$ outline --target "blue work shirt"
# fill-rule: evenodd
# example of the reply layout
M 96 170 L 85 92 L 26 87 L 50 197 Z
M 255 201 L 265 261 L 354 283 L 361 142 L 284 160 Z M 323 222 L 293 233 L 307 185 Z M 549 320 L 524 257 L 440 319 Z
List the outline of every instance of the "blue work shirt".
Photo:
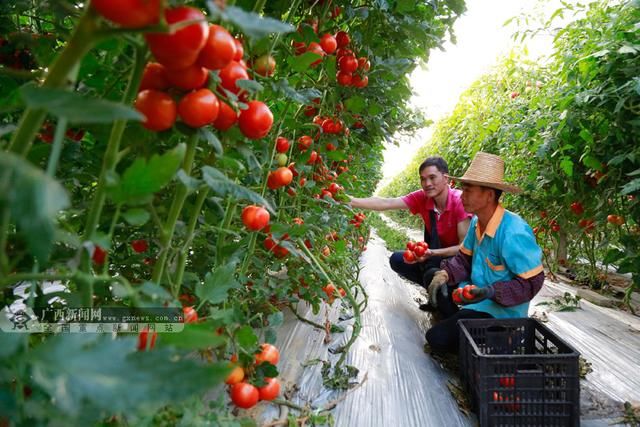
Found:
M 471 270 L 471 283 L 479 287 L 486 287 L 498 282 L 511 280 L 517 276 L 527 279 L 536 275 L 543 271 L 542 260 L 542 252 L 537 243 L 531 227 L 518 215 L 505 209 L 499 205 L 486 227 L 484 234 L 480 234 L 477 215 L 473 217 L 467 234 L 461 246 L 460 251 L 472 257 Z M 491 314 L 494 318 L 515 318 L 528 316 L 529 302 L 510 307 L 503 306 L 490 299 L 486 299 L 477 303 L 465 305 L 464 308 Z M 470 282 L 461 282 L 458 287 L 463 287 Z

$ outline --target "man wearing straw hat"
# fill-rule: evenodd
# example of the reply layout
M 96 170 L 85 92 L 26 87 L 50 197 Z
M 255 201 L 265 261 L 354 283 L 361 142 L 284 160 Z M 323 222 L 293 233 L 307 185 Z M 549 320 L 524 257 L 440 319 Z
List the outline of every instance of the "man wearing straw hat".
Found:
M 529 302 L 542 287 L 544 280 L 541 249 L 537 244 L 531 228 L 520 216 L 503 208 L 499 201 L 502 192 L 521 193 L 520 188 L 504 182 L 504 161 L 498 156 L 478 151 L 463 177 L 454 178 L 462 184 L 462 202 L 466 211 L 475 214 L 457 256 L 442 262 L 440 271 L 436 272 L 429 286 L 429 296 L 432 304 L 438 304 L 437 295 L 444 291 L 451 292 L 456 288 L 471 284 L 476 286 L 470 290 L 471 298 L 461 296 L 463 303 L 462 308 L 427 331 L 426 338 L 432 350 L 441 352 L 458 350 L 458 332 L 457 323 L 458 319 L 481 318 L 508 318 L 527 317 Z

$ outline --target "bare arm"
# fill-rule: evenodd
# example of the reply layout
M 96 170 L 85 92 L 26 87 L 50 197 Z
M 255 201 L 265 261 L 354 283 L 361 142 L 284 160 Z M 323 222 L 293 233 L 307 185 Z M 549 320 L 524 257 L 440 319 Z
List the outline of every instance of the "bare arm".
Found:
M 402 199 L 403 198 L 391 198 L 371 197 L 366 198 L 351 198 L 349 205 L 353 208 L 367 209 L 369 210 L 382 211 L 400 209 L 408 209 L 408 207 Z

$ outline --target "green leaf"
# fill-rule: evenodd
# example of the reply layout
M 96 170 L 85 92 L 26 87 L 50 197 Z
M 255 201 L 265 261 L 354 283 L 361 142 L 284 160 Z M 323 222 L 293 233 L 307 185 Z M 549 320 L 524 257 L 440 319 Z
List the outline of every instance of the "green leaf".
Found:
M 127 222 L 131 225 L 136 226 L 142 226 L 150 219 L 150 215 L 148 211 L 144 209 L 140 208 L 133 208 L 135 209 L 130 209 L 124 212 L 122 215 Z
M 190 176 L 185 173 L 184 170 L 180 169 L 177 174 L 177 179 L 187 188 L 189 193 L 191 193 L 197 190 L 201 183 L 201 181 Z
M 139 289 L 140 293 L 148 296 L 151 300 L 156 301 L 169 301 L 174 300 L 172 296 L 167 290 L 160 286 L 152 282 L 146 281 Z
M 247 325 L 241 327 L 236 331 L 235 336 L 237 342 L 239 346 L 247 352 L 251 353 L 253 349 L 257 346 L 258 338 L 251 327 Z
M 301 55 L 291 56 L 287 57 L 287 62 L 289 66 L 293 71 L 298 72 L 302 72 L 308 69 L 312 63 L 313 63 L 322 57 L 320 55 L 313 52 L 306 52 Z
M 290 24 L 268 17 L 263 17 L 256 13 L 244 11 L 243 9 L 233 6 L 228 6 L 223 10 L 218 7 L 213 1 L 207 1 L 208 8 L 214 17 L 219 17 L 224 20 L 229 21 L 235 25 L 240 31 L 247 36 L 255 38 L 261 38 L 273 33 L 280 33 L 280 34 L 292 32 L 295 28 Z
M 67 118 L 70 123 L 108 123 L 118 120 L 131 120 L 142 121 L 145 117 L 134 109 L 126 105 L 105 100 L 89 98 L 75 92 L 71 92 L 61 89 L 38 87 L 32 84 L 28 84 L 19 89 L 26 104 L 31 108 L 43 109 L 54 116 Z
M 365 108 L 366 106 L 366 102 L 364 98 L 358 95 L 355 95 L 345 101 L 345 107 L 350 111 L 354 113 L 358 113 L 362 112 Z
M 111 188 L 111 198 L 117 203 L 139 204 L 147 202 L 152 194 L 158 191 L 168 184 L 175 175 L 183 160 L 185 154 L 186 148 L 185 144 L 181 144 L 170 151 L 162 155 L 154 154 L 148 162 L 144 159 L 140 158 L 136 159 L 132 165 L 125 171 L 120 181 L 116 186 Z
M 264 86 L 258 82 L 254 80 L 239 79 L 235 81 L 237 86 L 238 87 L 245 90 L 251 94 L 255 94 L 264 90 Z
M 223 155 L 223 149 L 222 145 L 220 141 L 215 134 L 208 129 L 203 127 L 204 128 L 197 129 L 202 139 L 206 141 L 214 150 L 217 155 Z
M 594 157 L 589 155 L 585 155 L 582 160 L 583 164 L 589 168 L 596 170 L 600 170 L 602 168 L 602 164 L 601 163 L 598 159 Z
M 4 152 L 0 157 L 0 213 L 5 207 L 9 208 L 11 218 L 26 241 L 29 252 L 35 256 L 43 265 L 48 258 L 54 241 L 56 227 L 56 217 L 58 213 L 69 205 L 69 198 L 64 188 L 54 179 L 45 175 L 42 171 L 21 158 L 12 153 Z
M 261 196 L 255 192 L 233 182 L 219 170 L 209 166 L 202 167 L 202 170 L 204 179 L 213 192 L 221 196 L 231 195 L 238 199 L 244 199 L 263 206 L 272 212 L 275 212 L 272 206 Z
M 626 195 L 634 193 L 640 191 L 640 178 L 637 178 L 624 185 L 621 192 L 622 195 Z
M 181 357 L 169 348 L 157 348 L 147 352 L 136 352 L 136 337 L 129 337 L 113 340 L 110 335 L 96 334 L 64 334 L 51 337 L 29 353 L 27 361 L 31 367 L 33 380 L 50 395 L 56 396 L 54 404 L 70 415 L 95 412 L 96 417 L 104 417 L 103 413 L 121 413 L 129 411 L 141 411 L 152 412 L 169 403 L 176 404 L 194 396 L 199 396 L 215 384 L 222 383 L 229 370 L 226 363 L 202 364 L 192 358 Z M 166 380 L 179 378 L 167 387 Z
M 183 349 L 192 350 L 200 349 L 208 347 L 219 347 L 225 344 L 226 340 L 224 337 L 215 334 L 213 326 L 209 323 L 206 322 L 202 323 L 195 323 L 185 324 L 182 332 L 166 333 L 161 334 L 158 343 L 162 345 L 172 346 Z
M 283 316 L 283 312 L 279 311 L 268 316 L 268 323 L 270 327 L 276 327 L 282 325 L 284 317 Z
M 414 0 L 397 0 L 396 7 L 396 12 L 401 13 L 411 12 L 411 11 L 415 10 L 415 8 L 416 4 Z
M 227 300 L 229 290 L 239 288 L 240 286 L 234 276 L 235 270 L 235 265 L 225 265 L 206 275 L 204 284 L 196 286 L 196 294 L 200 299 L 204 299 L 208 301 L 212 304 L 217 304 Z
M 287 79 L 284 78 L 279 80 L 271 82 L 272 91 L 282 94 L 285 98 L 290 99 L 300 104 L 310 104 L 314 99 L 322 97 L 322 93 L 316 88 L 310 88 L 295 90 L 289 83 Z
M 566 175 L 570 177 L 573 176 L 573 163 L 570 158 L 563 158 L 560 164 L 561 169 L 563 170 Z

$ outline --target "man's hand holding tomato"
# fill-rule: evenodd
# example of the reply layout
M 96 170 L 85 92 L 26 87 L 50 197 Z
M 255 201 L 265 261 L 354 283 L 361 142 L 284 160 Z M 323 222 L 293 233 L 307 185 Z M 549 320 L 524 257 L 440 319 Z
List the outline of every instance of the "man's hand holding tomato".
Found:
M 458 288 L 463 290 L 457 294 L 460 300 L 462 305 L 471 304 L 477 303 L 486 299 L 491 298 L 495 295 L 495 290 L 493 286 L 479 287 L 470 284 L 465 286 L 464 288 Z

